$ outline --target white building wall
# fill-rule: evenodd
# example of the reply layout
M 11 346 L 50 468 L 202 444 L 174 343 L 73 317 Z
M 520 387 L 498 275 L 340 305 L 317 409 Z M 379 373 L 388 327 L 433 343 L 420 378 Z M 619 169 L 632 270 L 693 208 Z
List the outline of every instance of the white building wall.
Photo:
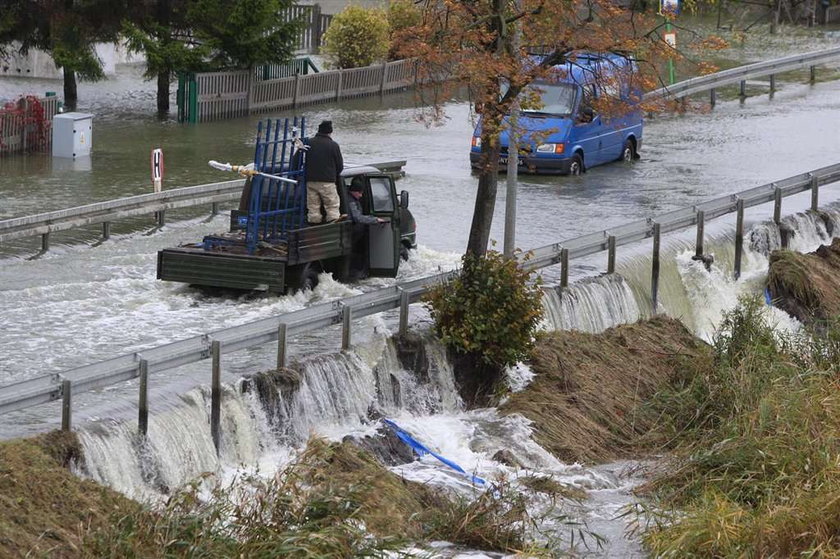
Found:
M 57 68 L 51 57 L 45 52 L 32 48 L 26 56 L 17 55 L 15 45 L 11 46 L 9 55 L 6 59 L 0 58 L 0 76 L 23 77 L 28 77 L 46 79 L 61 79 L 63 75 L 61 70 Z M 111 43 L 100 43 L 95 46 L 97 55 L 103 63 L 103 70 L 107 76 L 115 76 L 117 64 L 142 63 L 146 59 L 141 55 L 128 53 L 124 45 Z

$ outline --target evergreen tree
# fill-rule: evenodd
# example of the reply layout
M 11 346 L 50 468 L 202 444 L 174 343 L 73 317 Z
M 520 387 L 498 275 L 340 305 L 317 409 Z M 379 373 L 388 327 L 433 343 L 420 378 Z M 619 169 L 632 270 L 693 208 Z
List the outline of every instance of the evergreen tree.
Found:
M 148 0 L 137 5 L 131 21 L 124 25 L 123 30 L 131 50 L 144 53 L 147 60 L 146 78 L 157 79 L 157 106 L 161 114 L 169 111 L 169 86 L 172 75 L 180 71 L 194 71 L 249 68 L 257 64 L 289 61 L 292 56 L 299 23 L 283 21 L 282 12 L 292 6 L 292 0 Z
M 70 108 L 74 108 L 77 101 L 77 78 L 90 81 L 97 81 L 104 78 L 101 60 L 97 57 L 94 47 L 95 42 L 117 41 L 119 23 L 125 13 L 125 4 L 123 0 L 6 0 L 0 15 L 0 51 L 6 51 L 12 42 L 19 43 L 19 52 L 24 55 L 32 48 L 40 49 L 50 54 L 58 67 L 64 72 L 64 102 Z

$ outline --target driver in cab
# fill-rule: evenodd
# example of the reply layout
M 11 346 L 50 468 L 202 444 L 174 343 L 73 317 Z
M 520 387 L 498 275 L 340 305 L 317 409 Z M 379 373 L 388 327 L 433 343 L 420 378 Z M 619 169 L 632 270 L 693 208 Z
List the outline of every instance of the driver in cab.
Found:
M 353 223 L 366 225 L 377 224 L 382 224 L 386 222 L 381 218 L 363 214 L 361 204 L 361 200 L 363 196 L 364 187 L 363 180 L 359 177 L 354 177 L 348 190 L 350 195 L 348 199 L 348 213 Z

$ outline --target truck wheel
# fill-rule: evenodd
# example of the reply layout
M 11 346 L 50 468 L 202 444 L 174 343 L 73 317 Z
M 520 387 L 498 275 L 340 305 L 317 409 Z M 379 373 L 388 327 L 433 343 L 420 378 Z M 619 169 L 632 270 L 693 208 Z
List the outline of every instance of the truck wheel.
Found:
M 583 164 L 583 159 L 579 153 L 575 153 L 572 157 L 569 167 L 569 175 L 581 175 L 584 169 Z
M 317 264 L 310 262 L 299 267 L 296 279 L 296 286 L 297 290 L 311 290 L 318 286 L 319 281 L 318 277 L 319 271 L 319 267 Z
M 620 157 L 620 161 L 631 162 L 636 159 L 635 144 L 629 139 L 625 140 Z
M 407 261 L 409 258 L 409 247 L 402 245 L 400 248 L 400 257 L 402 261 Z

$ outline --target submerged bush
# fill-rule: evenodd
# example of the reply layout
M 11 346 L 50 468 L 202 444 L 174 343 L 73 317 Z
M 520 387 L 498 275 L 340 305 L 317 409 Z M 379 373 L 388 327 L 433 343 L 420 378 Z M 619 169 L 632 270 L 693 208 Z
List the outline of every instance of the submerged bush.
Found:
M 670 436 L 682 445 L 667 470 L 647 486 L 662 514 L 659 524 L 647 532 L 645 541 L 656 556 L 687 556 L 710 557 L 818 555 L 837 552 L 840 527 L 840 384 L 835 365 L 824 358 L 834 348 L 833 342 L 817 343 L 810 353 L 793 355 L 804 348 L 777 342 L 772 330 L 763 319 L 759 302 L 748 300 L 727 315 L 715 343 L 716 360 L 710 367 L 693 370 L 656 400 L 657 411 L 672 420 Z M 840 339 L 835 331 L 828 340 Z
M 506 259 L 497 251 L 489 251 L 481 259 L 470 255 L 464 255 L 462 269 L 457 277 L 430 290 L 428 300 L 436 331 L 443 343 L 461 353 L 475 354 L 486 364 L 502 367 L 509 366 L 526 357 L 533 346 L 536 330 L 543 313 L 541 298 L 540 279 L 531 282 L 532 272 L 520 268 L 515 259 Z
M 331 60 L 334 67 L 341 69 L 363 67 L 385 58 L 389 48 L 389 24 L 385 13 L 378 9 L 369 9 L 354 5 L 350 5 L 334 17 L 324 36 L 324 44 L 323 51 Z

